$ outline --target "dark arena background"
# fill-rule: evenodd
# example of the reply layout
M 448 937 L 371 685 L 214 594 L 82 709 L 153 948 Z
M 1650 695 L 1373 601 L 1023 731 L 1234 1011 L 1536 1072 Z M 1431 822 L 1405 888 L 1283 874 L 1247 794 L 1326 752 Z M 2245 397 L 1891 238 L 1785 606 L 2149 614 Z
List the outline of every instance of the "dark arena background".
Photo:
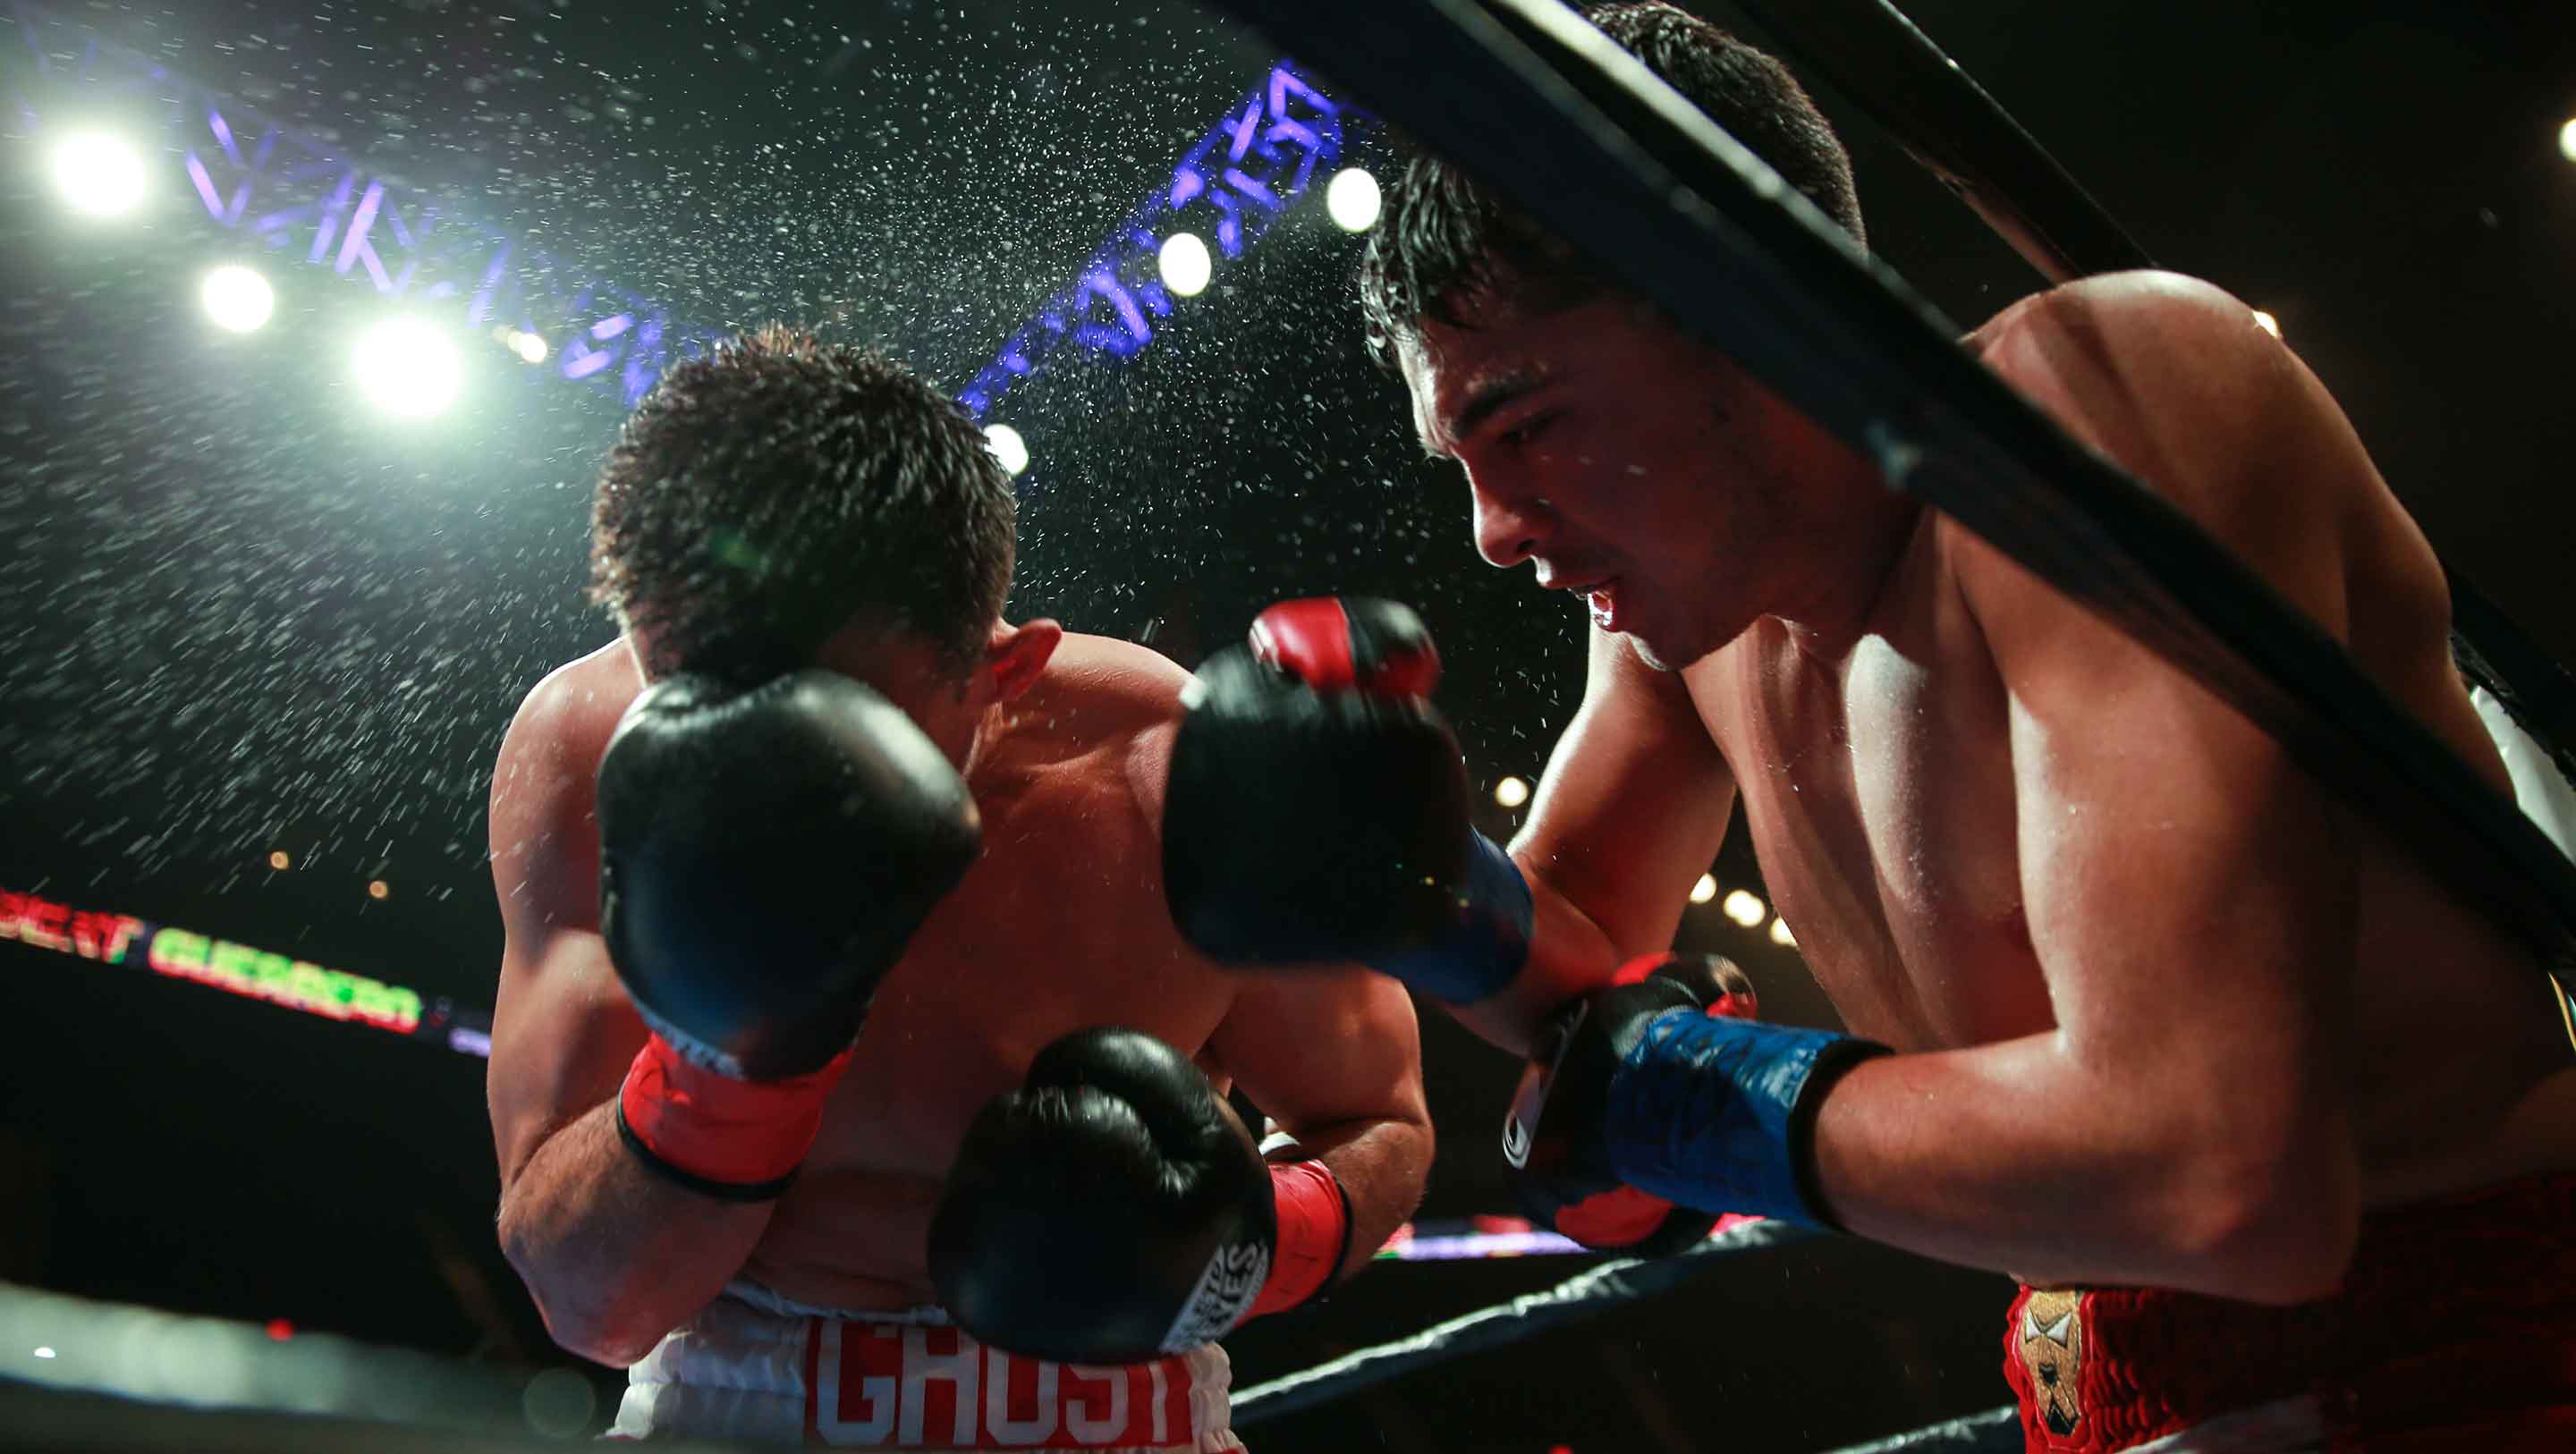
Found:
M 1456 470 L 1421 457 L 1397 386 L 1366 361 L 1349 279 L 1393 143 L 1359 98 L 1213 12 L 1163 0 L 293 0 L 17 4 L 0 47 L 0 349 L 0 1006 L 0 1439 L 97 1446 L 432 1447 L 347 1423 L 242 1426 L 159 1402 L 394 1420 L 458 1439 L 585 1438 L 604 1427 L 623 1377 L 555 1349 L 497 1247 L 483 1055 L 501 938 L 485 847 L 485 787 L 511 709 L 541 675 L 614 634 L 582 597 L 590 482 L 622 415 L 668 362 L 771 319 L 884 345 L 965 399 L 1018 472 L 1024 537 L 1011 614 L 1139 641 L 1193 666 L 1277 597 L 1335 592 L 1410 600 L 1437 633 L 1487 832 L 1504 836 L 1581 692 L 1581 610 L 1475 558 Z M 1912 0 L 1903 7 L 2162 261 L 2248 298 L 2323 377 L 2443 556 L 2560 660 L 2574 659 L 2576 44 L 2563 7 L 2506 3 Z M 1255 1449 L 1832 1450 L 1998 1406 L 2004 1281 L 1834 1238 L 1706 1256 L 1675 1288 L 1245 1427 Z M 1519 1234 L 1493 1131 L 1518 1066 L 1426 1006 L 1425 1055 L 1442 1152 L 1411 1239 L 1322 1306 L 1230 1338 L 1239 1390 L 1563 1282 L 1595 1261 Z M 1852 145 L 1874 249 L 1964 327 L 2039 285 L 2028 268 L 1834 90 L 1817 90 Z M 1774 1019 L 1831 1024 L 1738 834 L 1712 866 L 1682 940 L 1745 964 Z M 87 1414 L 97 1394 L 139 1401 L 112 1438 Z M 1694 7 L 1760 41 L 1761 26 L 1712 2 Z

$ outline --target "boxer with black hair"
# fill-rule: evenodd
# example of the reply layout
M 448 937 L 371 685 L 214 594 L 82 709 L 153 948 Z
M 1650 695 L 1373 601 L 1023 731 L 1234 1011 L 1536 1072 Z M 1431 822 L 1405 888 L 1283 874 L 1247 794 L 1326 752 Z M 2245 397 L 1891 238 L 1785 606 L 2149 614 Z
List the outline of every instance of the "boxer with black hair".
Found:
M 1001 617 L 1014 550 L 1012 488 L 964 412 L 884 357 L 773 328 L 672 369 L 627 425 L 594 496 L 594 591 L 622 626 L 618 641 L 553 673 L 530 692 L 503 742 L 491 789 L 492 862 L 506 936 L 488 1090 L 503 1183 L 499 1237 L 559 1343 L 632 1372 L 619 1434 L 998 1448 L 1231 1449 L 1221 1334 L 1245 1317 L 1298 1306 L 1365 1261 L 1419 1199 L 1431 1154 L 1411 1005 L 1398 986 L 1353 967 L 1264 979 L 1223 972 L 1187 946 L 1161 908 L 1158 823 L 1187 673 L 1143 648 Z M 1288 1134 L 1265 1155 L 1224 1099 L 1237 1084 Z

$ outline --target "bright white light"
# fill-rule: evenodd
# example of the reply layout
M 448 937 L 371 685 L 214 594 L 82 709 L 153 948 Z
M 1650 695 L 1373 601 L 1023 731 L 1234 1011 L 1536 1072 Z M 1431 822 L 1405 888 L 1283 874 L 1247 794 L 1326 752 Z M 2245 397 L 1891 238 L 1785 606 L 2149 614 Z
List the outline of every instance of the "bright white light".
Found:
M 65 202 L 73 211 L 92 216 L 112 216 L 132 210 L 143 198 L 147 178 L 143 157 L 133 146 L 114 136 L 85 132 L 68 137 L 55 148 L 52 159 L 55 182 Z
M 1495 785 L 1494 795 L 1498 804 L 1507 809 L 1516 809 L 1528 801 L 1530 794 L 1529 784 L 1517 776 L 1506 776 Z
M 1767 907 L 1759 897 L 1747 891 L 1739 889 L 1728 893 L 1722 906 L 1723 912 L 1737 924 L 1749 928 L 1760 924 L 1767 915 Z
M 2282 328 L 2276 316 L 2264 310 L 2255 310 L 2253 316 L 2257 326 L 2277 339 L 2283 337 Z
M 1695 883 L 1689 895 L 1690 901 L 1695 904 L 1705 904 L 1715 898 L 1717 893 L 1717 884 L 1712 874 L 1702 874 Z
M 1786 947 L 1794 948 L 1797 944 L 1794 935 L 1784 919 L 1776 917 L 1771 923 L 1769 935 L 1773 943 Z
M 989 448 L 1008 475 L 1016 477 L 1028 467 L 1030 456 L 1025 441 L 1017 431 L 1007 424 L 996 423 L 986 427 L 984 431 Z
M 442 331 L 420 320 L 405 318 L 379 324 L 362 336 L 352 358 L 353 371 L 362 390 L 382 410 L 397 417 L 418 419 L 437 414 L 453 402 L 461 386 L 462 362 L 452 341 Z
M 39 1359 L 52 1359 L 57 1356 L 55 1348 L 47 1346 L 41 1346 L 33 1349 L 33 1356 Z
M 1195 234 L 1185 231 L 1174 233 L 1162 243 L 1157 258 L 1162 281 L 1173 294 L 1183 297 L 1194 296 L 1204 290 L 1212 275 L 1212 260 L 1204 242 Z
M 1361 232 L 1373 226 L 1380 216 L 1381 198 L 1379 185 L 1373 175 L 1364 169 L 1355 167 L 1342 170 L 1330 179 L 1326 192 L 1327 210 L 1333 221 L 1346 231 Z
M 2576 119 L 2571 119 L 2563 126 L 2559 136 L 2559 142 L 2563 155 L 2572 162 L 2576 162 Z
M 201 282 L 201 302 L 209 318 L 218 326 L 229 331 L 245 333 L 261 328 L 274 313 L 274 291 L 261 273 L 244 265 L 228 264 L 212 269 Z
M 548 355 L 548 346 L 543 338 L 531 332 L 518 332 L 511 335 L 509 345 L 513 352 L 525 362 L 532 365 L 542 363 Z

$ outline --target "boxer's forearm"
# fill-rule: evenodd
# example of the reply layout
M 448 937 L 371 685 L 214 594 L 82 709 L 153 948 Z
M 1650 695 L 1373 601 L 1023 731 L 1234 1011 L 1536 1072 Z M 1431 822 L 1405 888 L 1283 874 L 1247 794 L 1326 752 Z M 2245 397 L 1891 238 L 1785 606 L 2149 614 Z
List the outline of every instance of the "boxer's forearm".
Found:
M 1513 857 L 1528 883 L 1532 902 L 1532 929 L 1528 956 L 1519 973 L 1505 986 L 1480 1001 L 1448 1007 L 1455 1018 L 1489 1042 L 1516 1055 L 1526 1055 L 1538 1027 L 1567 1002 L 1605 983 L 1624 958 L 1608 934 L 1525 860 Z
M 1853 1067 L 1831 1088 L 1816 1116 L 1814 1146 L 1819 1187 L 1836 1220 L 1853 1233 L 1942 1260 L 2005 1272 L 2038 1284 L 2161 1286 L 2257 1302 L 2301 1301 L 2330 1290 L 2348 1262 L 2357 1219 L 2357 1169 L 2349 1132 L 2337 1105 L 2283 1095 L 2279 1084 L 2195 1087 L 2189 1067 L 2124 1078 L 2074 1063 L 2047 1034 L 1965 1050 L 1880 1057 Z
M 1434 1134 L 1427 1120 L 1376 1118 L 1294 1129 L 1298 1145 L 1307 1155 L 1322 1161 L 1342 1187 L 1351 1211 L 1349 1250 L 1336 1274 L 1337 1281 L 1364 1266 L 1419 1206 L 1434 1153 Z
M 620 1143 L 612 1101 L 558 1130 L 543 1144 L 505 1191 L 498 1224 L 503 1251 L 524 1281 L 557 1342 L 571 1351 L 612 1367 L 640 1359 L 664 1334 L 714 1299 L 742 1265 L 767 1226 L 774 1203 L 729 1204 L 676 1186 L 648 1170 Z

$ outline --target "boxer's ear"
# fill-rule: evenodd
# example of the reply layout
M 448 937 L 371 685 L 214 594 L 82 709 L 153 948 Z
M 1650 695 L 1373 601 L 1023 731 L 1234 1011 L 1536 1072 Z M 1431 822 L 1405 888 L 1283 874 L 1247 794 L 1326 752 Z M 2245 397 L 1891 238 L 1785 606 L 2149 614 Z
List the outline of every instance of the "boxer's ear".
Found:
M 1063 638 L 1063 627 L 1053 619 L 1041 618 L 1014 626 L 997 622 L 988 641 L 983 674 L 988 675 L 995 701 L 1010 701 L 1034 686 Z

